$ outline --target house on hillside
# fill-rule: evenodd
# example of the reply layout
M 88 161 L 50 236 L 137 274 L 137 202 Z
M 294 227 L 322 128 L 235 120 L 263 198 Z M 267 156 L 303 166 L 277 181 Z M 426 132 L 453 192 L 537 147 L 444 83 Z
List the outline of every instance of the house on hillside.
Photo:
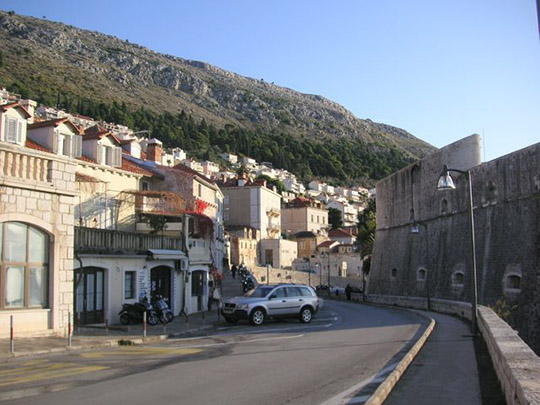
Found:
M 298 197 L 282 206 L 281 227 L 288 234 L 295 234 L 299 232 L 307 231 L 312 232 L 318 235 L 326 235 L 328 227 L 328 211 L 321 202 L 303 197 Z

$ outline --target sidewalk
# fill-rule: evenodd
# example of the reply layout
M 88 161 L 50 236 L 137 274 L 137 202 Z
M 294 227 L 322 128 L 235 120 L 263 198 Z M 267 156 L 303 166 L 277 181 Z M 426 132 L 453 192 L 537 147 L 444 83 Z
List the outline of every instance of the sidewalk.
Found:
M 18 337 L 15 330 L 14 354 L 10 354 L 10 338 L 0 338 L 0 361 L 14 357 L 26 356 L 75 350 L 85 350 L 97 347 L 110 347 L 124 344 L 125 345 L 148 343 L 198 332 L 214 328 L 218 323 L 218 317 L 217 308 L 210 311 L 190 315 L 186 324 L 186 317 L 177 317 L 170 323 L 166 325 L 147 326 L 147 338 L 143 339 L 142 325 L 131 325 L 127 326 L 119 325 L 110 326 L 108 332 L 103 325 L 92 327 L 74 327 L 72 339 L 72 346 L 68 347 L 68 337 L 47 336 L 43 337 Z M 223 317 L 220 317 L 220 322 L 224 322 Z

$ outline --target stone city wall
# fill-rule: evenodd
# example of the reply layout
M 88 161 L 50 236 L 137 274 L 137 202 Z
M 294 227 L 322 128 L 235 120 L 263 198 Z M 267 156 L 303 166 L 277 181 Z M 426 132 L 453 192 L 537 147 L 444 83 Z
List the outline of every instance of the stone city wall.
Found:
M 444 164 L 462 170 L 471 169 L 475 226 L 478 289 L 478 302 L 489 306 L 497 302 L 508 309 L 510 318 L 522 337 L 536 352 L 540 353 L 540 143 L 484 164 L 478 164 L 479 137 L 472 136 L 453 144 L 379 182 L 377 186 L 377 230 L 368 293 L 412 297 L 428 297 L 449 300 L 469 301 L 471 296 L 471 248 L 467 183 L 463 175 L 453 175 L 457 189 L 448 191 L 436 191 L 437 180 Z M 417 233 L 411 233 L 412 224 L 418 224 Z

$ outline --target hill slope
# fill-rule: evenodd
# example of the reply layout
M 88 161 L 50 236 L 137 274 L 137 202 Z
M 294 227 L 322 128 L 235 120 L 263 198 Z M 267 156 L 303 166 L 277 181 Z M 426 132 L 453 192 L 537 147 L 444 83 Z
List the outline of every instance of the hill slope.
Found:
M 320 96 L 304 94 L 263 81 L 244 77 L 208 64 L 157 53 L 135 44 L 110 36 L 44 20 L 0 12 L 0 37 L 2 60 L 0 67 L 0 83 L 54 105 L 58 93 L 82 97 L 106 103 L 125 102 L 130 109 L 144 108 L 159 113 L 167 112 L 176 114 L 184 110 L 196 119 L 202 119 L 214 126 L 223 127 L 227 124 L 251 131 L 287 133 L 294 137 L 308 139 L 312 142 L 359 142 L 374 146 L 374 151 L 392 148 L 407 161 L 419 158 L 432 151 L 433 147 L 401 129 L 358 118 L 338 104 Z

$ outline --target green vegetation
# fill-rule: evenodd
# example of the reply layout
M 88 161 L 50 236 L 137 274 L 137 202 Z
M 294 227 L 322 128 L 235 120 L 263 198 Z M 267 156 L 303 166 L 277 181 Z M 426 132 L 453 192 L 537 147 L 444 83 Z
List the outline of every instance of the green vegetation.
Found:
M 331 229 L 336 229 L 340 228 L 343 224 L 342 215 L 341 211 L 335 208 L 329 208 L 328 213 L 328 221 L 330 225 L 331 223 Z
M 370 270 L 371 260 L 375 240 L 376 224 L 376 203 L 374 199 L 370 199 L 366 208 L 362 212 L 358 214 L 358 231 L 357 242 L 360 253 L 365 258 L 364 261 L 363 271 L 367 274 Z
M 227 151 L 252 157 L 258 161 L 268 161 L 278 168 L 286 169 L 304 180 L 316 177 L 335 181 L 342 184 L 349 183 L 372 185 L 374 181 L 385 177 L 412 162 L 411 158 L 392 144 L 373 144 L 350 138 L 315 140 L 308 137 L 297 137 L 281 131 L 257 131 L 226 124 L 220 128 L 210 124 L 203 120 L 197 120 L 183 110 L 176 115 L 166 111 L 159 114 L 143 107 L 133 110 L 124 103 L 107 103 L 52 89 L 38 77 L 27 84 L 19 80 L 11 82 L 8 87 L 11 91 L 21 94 L 23 98 L 32 98 L 41 103 L 109 122 L 125 125 L 136 130 L 149 130 L 152 136 L 161 140 L 165 147 L 180 147 L 196 158 L 217 161 L 219 153 Z
M 278 193 L 281 194 L 286 191 L 286 189 L 283 183 L 279 180 L 278 179 L 274 179 L 266 175 L 261 175 L 256 178 L 266 180 L 267 184 L 267 185 L 270 189 L 273 186 L 275 186 Z

